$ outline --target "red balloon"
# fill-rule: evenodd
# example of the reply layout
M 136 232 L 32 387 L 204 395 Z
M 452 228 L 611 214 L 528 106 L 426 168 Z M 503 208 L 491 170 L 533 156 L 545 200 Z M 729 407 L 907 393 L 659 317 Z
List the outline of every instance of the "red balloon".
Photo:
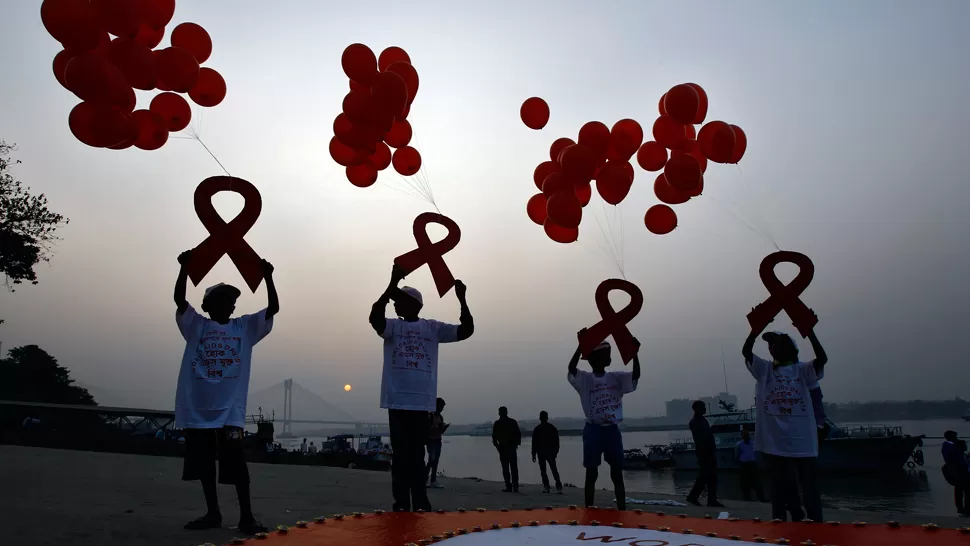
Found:
M 402 78 L 405 83 L 408 97 L 407 104 L 409 105 L 414 101 L 419 85 L 419 80 L 418 73 L 410 63 L 401 61 L 390 64 L 386 71 L 398 74 Z
M 421 164 L 421 156 L 417 150 L 409 146 L 405 146 L 396 150 L 393 155 L 392 160 L 393 165 L 396 171 L 403 176 L 411 176 L 415 174 L 420 170 Z
M 191 109 L 189 105 L 182 96 L 171 92 L 165 92 L 154 97 L 150 104 L 149 110 L 159 115 L 163 120 L 169 132 L 176 132 L 185 129 L 191 121 Z
M 680 192 L 689 194 L 695 191 L 700 182 L 702 175 L 699 164 L 695 158 L 688 154 L 680 152 L 673 152 L 670 158 L 667 162 L 664 168 L 664 175 L 668 182 L 672 187 Z
M 169 135 L 166 121 L 159 115 L 148 110 L 136 110 L 131 115 L 131 119 L 136 123 L 138 133 L 133 145 L 144 150 L 155 150 L 161 147 L 167 142 Z
M 69 116 L 69 127 L 76 138 L 84 144 L 94 147 L 106 147 L 113 146 L 130 138 L 134 131 L 131 117 L 121 109 L 112 105 L 83 102 L 74 107 Z
M 645 224 L 648 230 L 653 233 L 659 235 L 667 234 L 673 231 L 677 226 L 677 217 L 673 209 L 666 205 L 659 204 L 651 207 L 647 211 L 645 215 Z
M 696 197 L 701 195 L 703 191 L 704 185 L 704 179 L 703 175 L 702 175 L 698 184 L 695 188 L 695 190 L 690 193 L 690 197 Z
M 371 88 L 373 102 L 379 113 L 389 116 L 393 122 L 393 117 L 400 114 L 408 103 L 408 93 L 406 84 L 403 78 L 397 73 L 388 71 L 380 73 L 374 78 Z
M 408 145 L 412 137 L 412 129 L 410 123 L 406 120 L 400 120 L 393 123 L 390 130 L 384 137 L 384 141 L 389 146 L 395 148 L 402 148 Z
M 351 146 L 356 143 L 353 138 L 354 128 L 352 123 L 345 114 L 341 113 L 334 119 L 333 128 L 334 134 L 340 141 L 349 146 Z
M 341 58 L 341 64 L 346 75 L 352 80 L 365 85 L 370 85 L 373 80 L 377 75 L 377 60 L 373 52 L 370 48 L 363 44 L 355 43 L 347 47 L 344 51 Z
M 739 127 L 735 125 L 731 125 L 736 138 L 736 143 L 730 159 L 727 163 L 737 164 L 743 156 L 746 150 L 747 141 L 744 131 Z
M 190 98 L 197 104 L 204 107 L 213 107 L 221 103 L 224 99 L 227 93 L 226 84 L 222 76 L 216 71 L 207 67 L 200 68 L 198 79 L 195 84 L 189 91 Z
M 666 110 L 665 108 L 665 104 L 666 94 L 665 94 L 660 97 L 658 108 L 659 115 L 664 116 L 668 115 Z
M 699 105 L 699 99 L 698 94 L 694 87 L 688 84 L 680 84 L 673 87 L 665 94 L 664 103 L 664 109 L 668 115 L 675 121 L 683 125 L 691 124 L 696 116 Z
M 582 218 L 582 207 L 574 191 L 561 191 L 550 196 L 546 204 L 546 209 L 548 218 L 560 226 L 566 228 L 578 228 Z
M 702 173 L 706 172 L 708 163 L 708 159 L 701 153 L 699 143 L 695 140 L 689 139 L 685 147 L 686 153 L 688 153 L 698 161 Z
M 530 219 L 535 223 L 542 226 L 547 217 L 546 204 L 546 196 L 540 193 L 532 196 L 527 203 L 527 213 Z
M 329 152 L 334 161 L 340 165 L 347 167 L 357 165 L 363 162 L 363 158 L 359 155 L 357 151 L 343 143 L 334 136 L 329 143 Z
M 667 150 L 661 145 L 654 141 L 648 141 L 641 146 L 637 153 L 637 162 L 644 170 L 656 172 L 662 169 L 666 163 L 668 158 Z
M 67 63 L 64 75 L 67 86 L 72 92 L 84 101 L 99 104 L 111 104 L 124 108 L 130 106 L 133 110 L 135 101 L 134 93 L 120 70 L 99 53 L 95 51 L 89 51 L 76 56 Z
M 134 39 L 119 38 L 112 41 L 108 47 L 106 56 L 114 65 L 120 69 L 130 87 L 143 90 L 154 90 L 157 82 L 156 61 L 151 49 L 138 43 Z
M 376 168 L 368 162 L 364 162 L 358 165 L 348 166 L 346 169 L 346 175 L 349 181 L 354 185 L 358 187 L 365 188 L 373 185 L 376 181 L 378 176 L 378 172 Z
M 555 140 L 550 147 L 550 157 L 552 161 L 558 163 L 563 150 L 569 146 L 576 144 L 572 139 L 564 137 Z
M 91 4 L 101 28 L 120 38 L 133 38 L 137 35 L 141 20 L 141 16 L 138 3 L 130 0 L 91 0 Z
M 611 130 L 610 141 L 611 147 L 616 153 L 620 159 L 628 160 L 635 154 L 643 141 L 643 130 L 639 123 L 631 119 L 624 119 L 617 122 Z
M 393 64 L 397 62 L 411 63 L 411 59 L 404 49 L 396 46 L 391 46 L 382 51 L 377 61 L 380 71 L 385 71 Z
M 198 80 L 200 68 L 196 58 L 188 51 L 177 46 L 154 51 L 156 63 L 158 78 L 166 87 L 175 92 L 184 93 L 189 91 Z
M 565 192 L 573 189 L 574 183 L 561 172 L 557 171 L 550 174 L 546 177 L 542 184 L 542 192 L 546 197 L 550 197 L 555 194 Z
M 735 133 L 730 125 L 722 121 L 713 121 L 704 125 L 698 135 L 697 141 L 699 142 L 701 152 L 710 160 L 719 163 L 728 163 L 732 158 L 737 141 Z
M 702 124 L 705 120 L 708 109 L 708 98 L 706 92 L 699 85 L 692 83 L 685 84 L 692 87 L 698 95 L 698 108 L 693 120 L 690 122 L 693 124 Z
M 382 142 L 378 142 L 376 145 L 376 151 L 370 156 L 369 160 L 379 172 L 385 170 L 390 164 L 392 159 L 392 155 L 387 145 Z
M 688 124 L 684 126 L 685 128 L 685 135 L 688 140 L 696 139 L 696 131 L 693 125 Z M 683 150 L 686 151 L 686 148 Z
M 660 173 L 655 180 L 654 187 L 654 192 L 657 198 L 662 202 L 671 205 L 681 204 L 686 202 L 692 197 L 689 194 L 678 191 L 669 184 L 663 173 Z
M 549 175 L 561 172 L 561 168 L 557 163 L 550 161 L 546 161 L 539 164 L 534 171 L 533 177 L 534 183 L 541 192 L 542 190 L 544 182 Z
M 597 175 L 596 188 L 603 200 L 610 204 L 615 205 L 619 204 L 628 194 L 632 186 L 633 180 L 628 171 L 626 162 L 608 161 Z
M 582 184 L 575 185 L 575 192 L 578 199 L 582 207 L 585 207 L 589 203 L 591 199 L 592 193 L 591 183 L 586 183 Z
M 171 42 L 172 46 L 184 49 L 193 55 L 199 64 L 203 63 L 210 57 L 212 50 L 212 43 L 211 38 L 205 29 L 201 26 L 197 24 L 189 22 L 184 22 L 175 27 L 171 34 Z
M 584 183 L 592 179 L 596 169 L 597 163 L 593 155 L 584 145 L 574 144 L 565 148 L 562 152 L 560 158 L 560 162 L 563 172 L 576 183 Z
M 653 126 L 653 131 L 654 140 L 668 149 L 677 150 L 682 149 L 686 144 L 686 127 L 682 124 L 678 123 L 668 116 L 660 116 L 655 122 Z
M 73 58 L 75 54 L 73 51 L 65 49 L 61 51 L 54 57 L 53 64 L 53 70 L 55 77 L 60 84 L 67 89 L 67 86 L 65 78 L 65 73 L 68 62 Z
M 407 119 L 407 118 L 409 114 L 411 105 L 409 104 L 408 104 L 400 115 L 395 116 L 395 120 L 399 121 Z M 409 98 L 409 100 L 414 100 L 411 98 Z
M 590 121 L 583 125 L 579 132 L 578 139 L 578 143 L 586 147 L 598 158 L 605 160 L 610 146 L 611 133 L 609 128 L 604 124 L 598 121 Z
M 80 51 L 90 50 L 98 46 L 104 33 L 99 24 L 94 10 L 88 0 L 43 0 L 40 11 L 42 21 L 49 34 L 63 44 L 66 49 L 74 49 Z
M 370 116 L 371 97 L 369 91 L 351 90 L 345 97 L 342 103 L 342 112 L 355 124 L 368 122 Z
M 528 127 L 535 130 L 539 130 L 545 127 L 548 122 L 550 115 L 549 107 L 545 100 L 538 97 L 532 97 L 525 100 L 520 109 L 520 116 L 524 124 Z
M 578 227 L 568 228 L 560 226 L 547 217 L 543 224 L 544 230 L 547 236 L 555 242 L 566 244 L 577 241 L 579 232 Z
M 171 20 L 174 14 L 175 8 L 175 0 L 139 0 L 140 12 L 140 20 L 150 28 L 154 30 L 163 32 L 165 27 Z

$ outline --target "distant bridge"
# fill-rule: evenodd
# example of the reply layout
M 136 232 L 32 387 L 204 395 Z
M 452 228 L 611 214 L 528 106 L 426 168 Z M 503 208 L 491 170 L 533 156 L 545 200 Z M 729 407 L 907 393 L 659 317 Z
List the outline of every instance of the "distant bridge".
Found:
M 300 424 L 339 425 L 354 427 L 356 434 L 370 433 L 372 429 L 378 428 L 374 435 L 380 434 L 386 436 L 386 422 L 379 423 L 355 420 L 347 413 L 328 402 L 323 398 L 290 379 L 287 379 L 272 386 L 250 394 L 250 407 L 259 402 L 260 409 L 264 406 L 272 409 L 273 417 L 275 421 L 275 409 L 281 393 L 283 400 L 281 428 L 278 432 L 280 437 L 293 437 L 292 424 Z M 293 404 L 294 400 L 294 394 L 298 394 L 297 399 L 301 401 L 297 406 L 303 406 L 300 413 L 308 413 L 310 418 L 294 418 Z M 319 414 L 320 419 L 312 419 Z

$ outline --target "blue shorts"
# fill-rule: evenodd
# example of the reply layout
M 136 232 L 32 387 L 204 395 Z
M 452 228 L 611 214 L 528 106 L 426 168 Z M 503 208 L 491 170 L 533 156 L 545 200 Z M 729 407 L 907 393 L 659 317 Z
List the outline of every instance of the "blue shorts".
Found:
M 583 466 L 588 469 L 594 469 L 599 467 L 601 463 L 601 454 L 609 466 L 622 466 L 624 453 L 621 433 L 617 425 L 602 426 L 586 423 L 583 432 Z

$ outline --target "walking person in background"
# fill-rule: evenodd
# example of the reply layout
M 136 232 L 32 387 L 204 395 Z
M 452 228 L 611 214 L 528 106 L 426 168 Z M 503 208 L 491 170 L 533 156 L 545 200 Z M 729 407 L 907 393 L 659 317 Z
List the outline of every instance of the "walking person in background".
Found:
M 442 486 L 436 482 L 438 464 L 440 459 L 442 446 L 442 435 L 450 425 L 444 422 L 442 412 L 446 405 L 444 399 L 439 397 L 436 401 L 436 411 L 429 415 L 429 430 L 427 442 L 427 451 L 428 455 L 427 470 L 429 475 L 428 482 L 428 488 L 441 488 Z
M 410 287 L 397 288 L 406 275 L 403 269 L 394 264 L 389 285 L 372 307 L 368 320 L 377 334 L 382 337 L 384 354 L 381 388 L 381 408 L 388 409 L 389 433 L 393 452 L 391 472 L 394 511 L 431 510 L 426 489 L 427 472 L 424 457 L 429 430 L 429 413 L 436 410 L 439 344 L 457 342 L 470 338 L 474 331 L 474 323 L 466 302 L 466 287 L 460 280 L 455 282 L 455 294 L 460 305 L 460 324 L 456 325 L 420 318 L 419 314 L 423 306 L 423 298 L 419 291 Z M 385 316 L 386 305 L 393 299 L 396 318 L 388 320 Z
M 954 499 L 958 514 L 962 516 L 970 516 L 970 464 L 968 464 L 966 442 L 958 438 L 957 433 L 948 429 L 944 434 L 945 441 L 941 448 L 944 464 L 942 469 L 944 477 L 948 483 L 954 487 Z
M 521 431 L 516 420 L 508 417 L 508 409 L 503 405 L 498 411 L 500 419 L 493 423 L 492 437 L 493 443 L 499 454 L 505 485 L 504 492 L 519 492 L 518 470 L 517 463 L 517 449 L 521 442 Z
M 602 457 L 610 467 L 610 474 L 615 490 L 615 497 L 618 510 L 626 510 L 626 501 L 622 470 L 624 458 L 622 436 L 618 426 L 623 420 L 622 397 L 636 390 L 641 373 L 638 355 L 634 355 L 632 372 L 606 372 L 606 368 L 611 364 L 611 345 L 606 340 L 590 352 L 587 358 L 592 372 L 578 370 L 578 363 L 581 357 L 581 347 L 577 348 L 568 365 L 567 379 L 579 394 L 586 421 L 583 432 L 583 465 L 586 470 L 585 483 L 585 506 L 594 506 L 595 486 Z M 640 343 L 634 338 L 638 350 Z M 584 329 L 579 332 L 580 336 L 584 333 Z
M 752 330 L 743 345 L 742 352 L 748 370 L 756 380 L 756 411 L 755 450 L 764 454 L 770 467 L 772 514 L 773 519 L 786 520 L 789 511 L 794 521 L 801 521 L 806 514 L 812 521 L 822 521 L 822 503 L 816 475 L 816 459 L 818 455 L 819 436 L 810 389 L 816 384 L 827 362 L 827 355 L 813 331 L 808 336 L 816 357 L 811 362 L 798 361 L 798 349 L 793 339 L 785 333 L 767 332 L 761 338 L 768 343 L 771 361 L 759 357 L 753 353 L 753 347 L 760 332 Z M 803 499 L 798 498 L 799 488 Z
M 718 470 L 716 456 L 716 446 L 714 437 L 709 424 L 705 417 L 706 411 L 706 404 L 699 400 L 692 404 L 694 415 L 689 424 L 693 439 L 696 454 L 699 466 L 699 473 L 692 488 L 687 497 L 687 502 L 700 507 L 699 497 L 707 487 L 707 507 L 725 507 L 717 499 L 717 486 Z
M 767 502 L 763 492 L 754 444 L 750 437 L 749 431 L 745 428 L 742 432 L 742 439 L 737 444 L 735 450 L 735 461 L 738 463 L 740 471 L 741 487 L 744 501 L 751 501 L 751 489 L 754 489 L 756 495 L 759 502 Z
M 541 411 L 539 416 L 540 424 L 534 428 L 532 435 L 532 459 L 534 463 L 538 460 L 543 486 L 543 493 L 551 492 L 546 466 L 550 467 L 555 483 L 558 494 L 563 494 L 563 488 L 557 466 L 556 461 L 560 446 L 558 429 L 548 421 L 549 417 L 547 411 Z

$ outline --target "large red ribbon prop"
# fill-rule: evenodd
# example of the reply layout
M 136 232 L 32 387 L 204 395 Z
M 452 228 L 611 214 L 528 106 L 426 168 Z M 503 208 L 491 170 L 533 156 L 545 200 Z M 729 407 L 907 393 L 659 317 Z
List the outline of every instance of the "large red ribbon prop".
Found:
M 229 176 L 216 176 L 205 179 L 197 188 L 194 195 L 194 204 L 198 217 L 210 235 L 192 251 L 192 257 L 188 267 L 189 277 L 196 286 L 224 255 L 228 255 L 252 291 L 256 291 L 264 277 L 260 258 L 244 239 L 244 235 L 253 227 L 261 211 L 261 197 L 257 189 L 246 180 Z M 227 224 L 218 214 L 212 204 L 211 198 L 220 191 L 232 191 L 241 195 L 245 200 L 243 210 Z
M 446 253 L 455 248 L 460 240 L 461 232 L 457 224 L 449 218 L 440 214 L 427 212 L 421 214 L 414 219 L 413 232 L 418 248 L 396 258 L 394 262 L 409 274 L 421 266 L 427 264 L 431 272 L 440 297 L 444 296 L 455 284 L 455 279 L 442 257 Z M 448 234 L 440 241 L 432 244 L 425 227 L 430 223 L 435 223 L 443 226 L 448 229 Z
M 595 295 L 596 304 L 602 318 L 600 322 L 589 328 L 579 337 L 579 341 L 582 357 L 587 357 L 603 340 L 612 335 L 624 364 L 628 363 L 636 354 L 638 349 L 633 337 L 626 325 L 638 314 L 642 307 L 644 299 L 641 290 L 631 282 L 619 279 L 607 279 L 598 286 Z M 608 298 L 609 293 L 614 290 L 620 290 L 626 292 L 631 298 L 630 303 L 618 312 L 614 310 Z
M 779 251 L 765 257 L 760 266 L 759 273 L 763 283 L 770 294 L 769 298 L 754 308 L 747 316 L 751 329 L 757 331 L 763 331 L 783 309 L 803 337 L 807 337 L 818 322 L 818 318 L 814 312 L 800 300 L 799 296 L 810 284 L 814 275 L 814 264 L 805 254 L 789 251 Z M 793 263 L 799 267 L 799 272 L 791 283 L 783 285 L 774 273 L 776 265 L 784 262 Z

